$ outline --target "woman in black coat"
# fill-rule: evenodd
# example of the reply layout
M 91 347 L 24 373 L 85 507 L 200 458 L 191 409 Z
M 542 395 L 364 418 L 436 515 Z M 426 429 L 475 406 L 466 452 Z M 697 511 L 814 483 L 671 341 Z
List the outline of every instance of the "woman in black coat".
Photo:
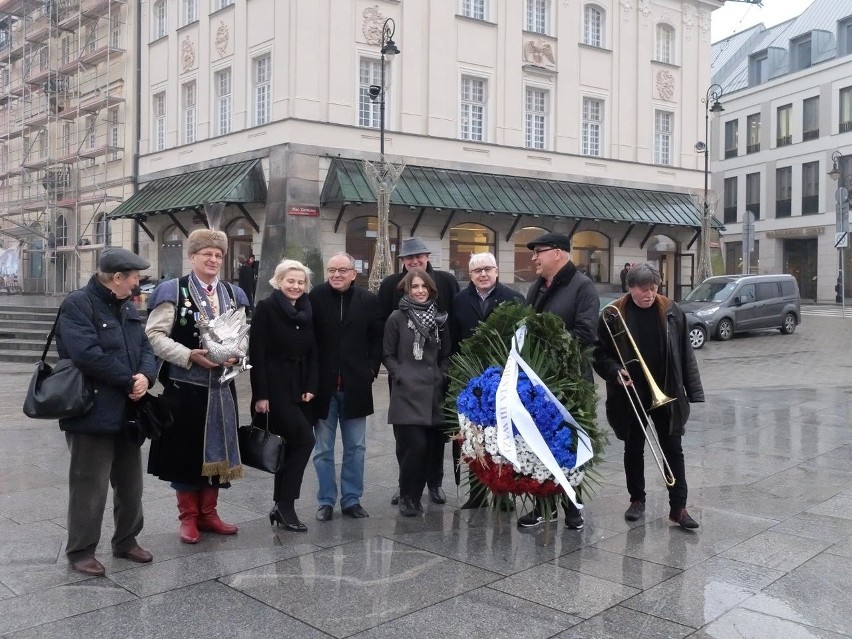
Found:
M 405 293 L 399 304 L 399 309 L 393 312 L 386 322 L 383 349 L 383 362 L 389 374 L 392 388 L 387 419 L 393 426 L 399 468 L 400 497 L 399 502 L 400 513 L 409 518 L 422 512 L 421 497 L 427 480 L 428 462 L 427 452 L 435 443 L 435 439 L 445 437 L 440 429 L 446 375 L 450 364 L 451 346 L 446 313 L 438 310 L 436 305 L 437 289 L 433 280 L 424 270 L 413 269 L 407 273 L 399 284 Z
M 304 471 L 309 461 L 314 444 L 313 426 L 316 421 L 311 402 L 317 392 L 318 380 L 317 351 L 313 326 L 311 305 L 306 291 L 309 287 L 310 270 L 298 261 L 285 259 L 276 268 L 270 283 L 275 289 L 268 298 L 257 302 L 252 321 L 249 355 L 253 366 L 250 370 L 253 414 L 257 425 L 263 425 L 268 418 L 270 430 L 284 437 L 286 441 L 284 467 L 274 477 L 274 506 L 269 516 L 270 522 L 296 532 L 305 532 L 308 528 L 298 519 L 293 502 L 299 498 Z

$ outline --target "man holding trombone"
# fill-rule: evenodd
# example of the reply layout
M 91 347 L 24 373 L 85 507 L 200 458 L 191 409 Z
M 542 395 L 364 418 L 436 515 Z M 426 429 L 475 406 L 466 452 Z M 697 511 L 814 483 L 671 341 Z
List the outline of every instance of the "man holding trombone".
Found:
M 606 408 L 607 419 L 618 439 L 624 441 L 624 462 L 627 488 L 630 496 L 630 505 L 625 514 L 626 521 L 638 521 L 645 512 L 644 449 L 647 441 L 669 492 L 669 520 L 686 529 L 698 529 L 699 523 L 686 511 L 687 485 L 681 440 L 690 411 L 689 403 L 704 402 L 704 394 L 695 357 L 689 342 L 685 315 L 675 302 L 657 293 L 661 279 L 658 271 L 648 263 L 640 263 L 629 270 L 626 279 L 628 293 L 603 309 L 598 326 L 599 341 L 595 351 L 594 368 L 606 382 L 607 391 Z

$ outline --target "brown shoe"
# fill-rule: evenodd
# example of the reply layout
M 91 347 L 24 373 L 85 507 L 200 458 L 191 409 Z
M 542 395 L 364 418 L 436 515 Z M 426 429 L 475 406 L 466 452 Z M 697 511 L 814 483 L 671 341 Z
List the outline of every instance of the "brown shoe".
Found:
M 695 529 L 699 528 L 699 523 L 691 517 L 685 508 L 681 508 L 670 512 L 669 520 L 677 524 L 684 529 Z
M 71 567 L 74 571 L 91 576 L 101 576 L 105 575 L 105 567 L 94 557 L 89 557 L 72 563 L 71 562 Z
M 638 500 L 634 500 L 630 502 L 630 507 L 625 511 L 624 516 L 625 520 L 630 521 L 637 521 L 643 516 L 645 509 L 645 503 Z
M 152 561 L 153 557 L 152 553 L 151 553 L 138 545 L 124 552 L 114 552 L 114 556 L 129 560 L 136 563 L 148 563 Z

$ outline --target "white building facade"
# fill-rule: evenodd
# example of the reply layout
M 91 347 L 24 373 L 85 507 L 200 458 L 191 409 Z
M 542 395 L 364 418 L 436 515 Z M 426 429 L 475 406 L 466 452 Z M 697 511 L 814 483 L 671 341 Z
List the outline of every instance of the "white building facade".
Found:
M 753 273 L 791 273 L 797 278 L 803 299 L 830 302 L 837 296 L 840 255 L 835 245 L 837 189 L 852 186 L 852 0 L 817 0 L 797 18 L 768 29 L 759 26 L 714 44 L 713 80 L 723 87 L 721 102 L 725 109 L 713 123 L 718 144 L 710 151 L 714 191 L 720 196 L 716 214 L 724 222 L 723 248 L 727 273 L 743 272 L 743 230 L 750 211 L 754 217 L 754 243 L 746 267 Z M 829 175 L 837 159 L 839 176 Z M 846 272 L 851 272 L 847 250 Z M 846 296 L 852 295 L 852 286 L 847 285 Z
M 226 275 L 235 278 L 238 256 L 254 253 L 261 262 L 261 282 L 283 256 L 304 260 L 316 270 L 333 253 L 345 250 L 356 256 L 360 283 L 366 282 L 375 244 L 376 205 L 365 180 L 362 159 L 377 159 L 382 136 L 388 160 L 404 160 L 406 168 L 391 201 L 392 251 L 400 239 L 418 234 L 430 245 L 433 264 L 466 280 L 469 253 L 490 250 L 497 256 L 503 282 L 521 284 L 532 280 L 526 241 L 547 230 L 570 233 L 574 241 L 573 258 L 606 290 L 618 286 L 618 273 L 625 262 L 652 260 L 664 269 L 664 291 L 676 298 L 693 284 L 700 219 L 693 196 L 702 188 L 704 158 L 693 149 L 704 130 L 702 97 L 709 82 L 710 12 L 722 4 L 716 0 L 653 1 L 601 0 L 422 0 L 417 2 L 313 0 L 162 0 L 142 3 L 142 91 L 139 193 L 116 210 L 116 219 L 135 218 L 143 228 L 140 250 L 155 266 L 158 276 L 171 276 L 188 269 L 181 247 L 187 233 L 205 220 L 200 211 L 204 199 L 228 202 L 223 225 L 233 243 Z M 380 131 L 380 99 L 371 99 L 371 87 L 381 87 L 381 31 L 389 17 L 396 24 L 393 39 L 401 53 L 384 64 L 385 132 Z

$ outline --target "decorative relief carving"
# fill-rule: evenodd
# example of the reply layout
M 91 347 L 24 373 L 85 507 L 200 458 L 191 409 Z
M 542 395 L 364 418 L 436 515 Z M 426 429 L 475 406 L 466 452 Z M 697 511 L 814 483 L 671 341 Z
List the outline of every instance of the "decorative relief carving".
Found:
M 524 47 L 524 60 L 538 66 L 555 66 L 555 56 L 551 44 L 540 39 L 538 40 L 528 40 Z
M 194 68 L 196 56 L 195 53 L 195 44 L 190 39 L 188 35 L 187 35 L 181 44 L 181 67 L 184 72 Z
M 221 21 L 216 33 L 215 42 L 215 46 L 220 56 L 224 56 L 227 52 L 230 38 L 228 26 L 222 21 Z
M 377 4 L 375 6 L 366 8 L 363 12 L 363 19 L 362 31 L 366 39 L 367 43 L 377 46 L 381 46 L 383 24 L 387 18 L 379 11 Z
M 696 20 L 695 8 L 691 5 L 684 2 L 682 6 L 682 20 L 684 27 L 684 36 L 686 40 L 691 40 L 693 34 L 692 33 Z
M 699 28 L 702 34 L 706 34 L 710 31 L 711 23 L 711 16 L 710 12 L 704 9 L 701 9 L 698 14 L 699 24 Z
M 630 22 L 633 10 L 633 5 L 631 0 L 618 0 L 621 8 L 622 18 L 625 23 Z
M 663 69 L 656 72 L 656 88 L 661 99 L 671 102 L 673 100 L 675 88 L 675 78 L 670 71 Z
M 648 25 L 648 19 L 651 13 L 651 4 L 650 0 L 638 0 L 638 9 L 641 14 L 643 18 L 643 24 Z

